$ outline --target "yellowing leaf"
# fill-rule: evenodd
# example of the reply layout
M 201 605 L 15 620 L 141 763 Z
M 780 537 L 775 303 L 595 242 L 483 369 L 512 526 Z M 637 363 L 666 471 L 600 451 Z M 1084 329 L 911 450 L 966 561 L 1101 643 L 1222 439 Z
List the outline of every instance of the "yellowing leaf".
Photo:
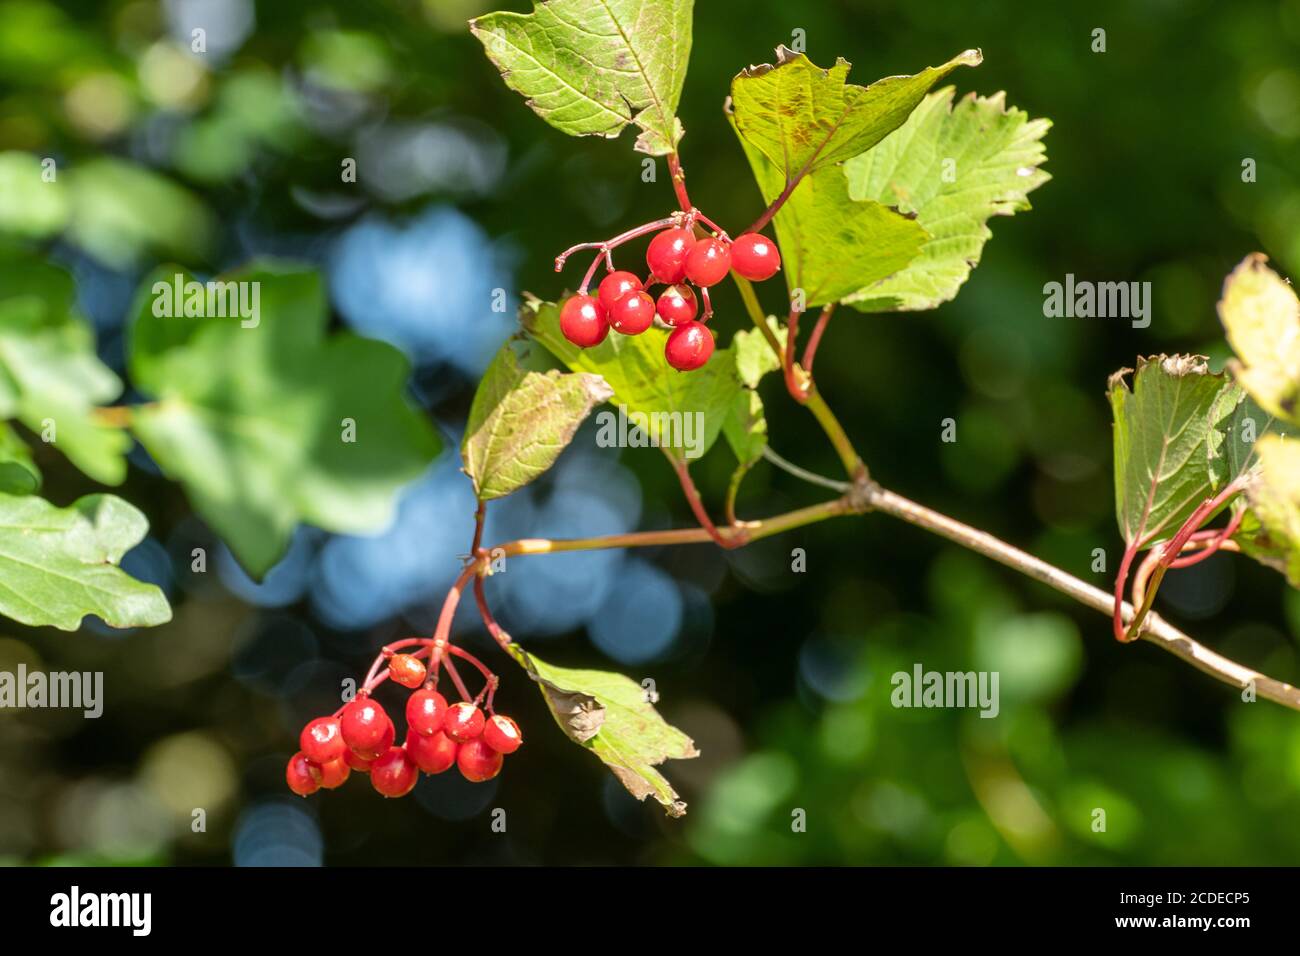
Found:
M 1266 265 L 1267 257 L 1257 253 L 1244 259 L 1225 280 L 1219 311 L 1228 339 L 1239 359 L 1228 365 L 1234 378 L 1266 411 L 1300 425 L 1300 303 L 1293 288 Z

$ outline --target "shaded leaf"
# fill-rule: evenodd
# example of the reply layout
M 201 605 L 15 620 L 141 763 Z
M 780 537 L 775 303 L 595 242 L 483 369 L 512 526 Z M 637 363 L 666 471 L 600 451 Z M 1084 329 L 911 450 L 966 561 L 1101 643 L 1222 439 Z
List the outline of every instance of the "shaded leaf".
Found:
M 641 424 L 650 442 L 680 458 L 694 458 L 704 454 L 716 442 L 734 399 L 742 388 L 731 349 L 718 349 L 704 368 L 690 372 L 679 372 L 668 366 L 663 350 L 669 333 L 655 326 L 634 337 L 611 333 L 599 346 L 581 350 L 567 341 L 559 330 L 559 308 L 554 304 L 531 299 L 522 306 L 519 314 L 525 330 L 572 370 L 600 375 L 613 392 L 610 402 L 624 407 L 630 422 Z
M 27 237 L 41 238 L 58 233 L 64 228 L 69 215 L 68 202 L 63 183 L 56 178 L 48 182 L 44 176 L 40 158 L 30 154 L 19 152 L 0 152 L 0 231 Z
M 0 614 L 31 626 L 50 625 L 66 631 L 77 630 L 84 615 L 95 614 L 111 626 L 120 628 L 158 625 L 171 619 L 170 607 L 159 587 L 132 579 L 117 566 L 123 554 L 143 539 L 149 527 L 143 515 L 129 504 L 111 495 L 89 495 L 63 510 L 36 496 L 0 495 Z
M 928 310 L 954 297 L 980 258 L 984 244 L 992 237 L 987 222 L 994 215 L 1010 215 L 1030 208 L 1027 194 L 1051 178 L 1040 166 L 1047 158 L 1042 140 L 1052 123 L 1045 119 L 1030 120 L 1024 112 L 1006 106 L 1003 92 L 987 98 L 969 94 L 953 106 L 954 89 L 950 87 L 929 94 L 904 124 L 873 148 L 847 161 L 844 167 L 852 200 L 875 200 L 913 215 L 929 235 L 918 257 L 891 278 L 843 299 L 863 312 Z
M 462 445 L 463 466 L 481 500 L 496 498 L 513 492 L 548 470 L 595 405 L 608 399 L 613 393 L 600 376 L 586 373 L 537 372 L 521 366 L 513 339 L 505 344 L 487 370 L 476 391 Z
M 39 490 L 42 481 L 41 474 L 32 457 L 30 449 L 14 429 L 6 423 L 0 423 L 0 493 L 12 495 L 32 494 Z
M 625 675 L 604 671 L 568 669 L 550 665 L 513 643 L 508 650 L 541 687 L 545 701 L 560 727 L 576 743 L 594 753 L 639 801 L 652 795 L 672 817 L 685 814 L 686 805 L 656 767 L 670 759 L 686 759 L 699 756 L 691 738 L 662 719 L 643 688 Z
M 326 335 L 326 299 L 317 273 L 284 264 L 260 263 L 222 280 L 242 283 L 249 301 L 255 290 L 259 307 L 255 325 L 252 318 L 154 315 L 154 306 L 180 269 L 162 268 L 142 287 L 129 337 L 129 363 L 136 386 L 158 400 L 137 408 L 133 425 L 138 437 L 165 473 L 182 483 L 194 505 L 251 574 L 261 577 L 284 553 L 299 521 L 346 534 L 381 531 L 392 519 L 400 487 L 421 474 L 440 448 L 432 427 L 404 396 L 410 366 L 400 352 L 386 344 L 348 334 Z
M 103 484 L 118 484 L 124 479 L 131 438 L 121 429 L 105 423 L 95 416 L 95 406 L 115 399 L 122 393 L 122 381 L 97 358 L 91 327 L 74 312 L 75 292 L 71 276 L 56 267 L 30 259 L 17 259 L 0 263 L 0 419 L 16 418 L 62 453 L 84 473 Z
M 1139 359 L 1136 372 L 1124 368 L 1110 377 L 1108 392 L 1114 418 L 1115 480 L 1117 519 L 1126 543 L 1147 547 L 1174 532 L 1204 500 L 1212 496 L 1229 480 L 1224 431 L 1242 392 L 1223 375 L 1210 373 L 1204 357 L 1187 355 L 1161 356 Z M 1126 379 L 1133 374 L 1132 390 Z
M 903 123 L 934 84 L 961 65 L 977 66 L 983 60 L 979 50 L 967 50 L 939 67 L 928 68 L 915 75 L 886 77 L 866 87 L 846 83 L 850 64 L 840 57 L 829 71 L 817 67 L 804 55 L 780 46 L 777 50 L 777 64 L 749 67 L 732 81 L 731 98 L 734 121 L 741 138 L 762 153 L 773 164 L 786 183 L 851 158 L 874 146 Z
M 747 328 L 736 331 L 731 346 L 737 372 L 742 383 L 749 388 L 756 388 L 764 375 L 781 369 L 781 360 L 758 328 Z M 783 348 L 787 337 L 785 327 L 772 316 L 767 316 L 767 325 Z
M 475 18 L 469 25 L 510 88 L 527 97 L 529 106 L 551 125 L 571 135 L 598 135 L 615 138 L 630 122 L 642 129 L 635 148 L 653 156 L 673 152 L 683 132 L 676 114 L 690 53 L 693 0 L 551 0 L 537 3 L 530 14 L 498 12 Z
M 1256 252 L 1243 260 L 1225 280 L 1219 311 L 1228 339 L 1238 358 L 1229 364 L 1229 371 L 1242 386 L 1266 411 L 1300 425 L 1300 302 L 1291 286 L 1266 265 L 1267 257 Z

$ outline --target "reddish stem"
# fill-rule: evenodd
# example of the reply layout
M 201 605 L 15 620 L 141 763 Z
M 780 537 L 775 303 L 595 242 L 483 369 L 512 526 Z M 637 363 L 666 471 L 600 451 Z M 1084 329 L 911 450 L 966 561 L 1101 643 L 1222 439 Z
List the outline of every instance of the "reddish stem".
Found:
M 798 327 L 801 311 L 791 308 L 787 324 L 787 335 L 786 342 L 781 354 L 784 380 L 789 393 L 794 400 L 801 404 L 806 404 L 809 392 L 800 384 L 795 374 L 794 355 L 797 343 Z
M 1123 555 L 1114 586 L 1114 605 L 1112 623 L 1114 636 L 1120 643 L 1126 643 L 1130 641 L 1123 619 L 1123 600 L 1130 569 L 1134 558 L 1138 552 L 1139 542 L 1136 540 L 1128 545 Z
M 442 662 L 451 678 L 462 700 L 469 701 L 472 699 L 467 687 L 464 683 L 450 657 L 443 657 Z M 458 649 L 451 645 L 447 645 L 447 650 L 454 654 Z
M 724 537 L 716 527 L 709 516 L 696 487 L 689 473 L 689 465 L 685 460 L 668 453 L 686 498 L 699 524 L 717 545 L 728 550 L 743 546 L 748 540 L 748 533 L 742 529 L 733 529 L 733 534 Z
M 667 163 L 673 187 L 681 210 L 685 213 L 690 213 L 693 208 L 685 184 L 685 174 L 676 151 L 667 155 Z
M 1223 547 L 1239 529 L 1245 514 L 1244 508 L 1232 516 L 1228 524 L 1222 529 L 1211 532 L 1201 545 L 1201 549 L 1190 555 L 1180 556 L 1169 563 L 1170 568 L 1181 568 L 1193 565 L 1205 560 Z M 1193 535 L 1193 540 L 1198 537 Z
M 835 307 L 836 303 L 832 302 L 824 307 L 805 348 L 803 359 L 800 364 L 812 382 L 813 364 L 818 347 Z

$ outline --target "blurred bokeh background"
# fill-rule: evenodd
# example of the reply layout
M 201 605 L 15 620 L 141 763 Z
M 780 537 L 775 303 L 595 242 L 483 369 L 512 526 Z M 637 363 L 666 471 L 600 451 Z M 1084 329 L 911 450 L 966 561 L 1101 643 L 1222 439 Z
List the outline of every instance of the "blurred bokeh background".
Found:
M 91 722 L 65 711 L 0 711 L 0 859 L 9 862 L 177 863 L 1282 864 L 1300 860 L 1300 715 L 1240 696 L 1150 646 L 1116 646 L 1105 619 L 1011 573 L 881 516 L 831 522 L 727 555 L 708 547 L 518 559 L 489 589 L 505 627 L 554 663 L 616 669 L 657 682 L 663 713 L 693 736 L 703 756 L 665 768 L 691 809 L 680 822 L 634 800 L 554 728 L 533 688 L 463 614 L 456 632 L 505 676 L 497 706 L 519 717 L 529 742 L 494 783 L 471 787 L 453 774 L 424 780 L 409 800 L 383 802 L 362 779 L 306 802 L 286 794 L 282 769 L 304 719 L 334 708 L 340 679 L 361 673 L 382 643 L 427 628 L 471 535 L 473 496 L 451 452 L 405 492 L 396 525 L 378 538 L 349 538 L 302 528 L 289 555 L 262 585 L 246 578 L 172 485 L 138 452 L 122 495 L 147 511 L 153 529 L 127 566 L 164 587 L 177 608 L 174 623 L 151 631 L 33 631 L 0 621 L 0 665 L 105 671 L 105 716 Z M 762 207 L 721 108 L 732 75 L 802 30 L 814 63 L 849 58 L 857 83 L 916 70 L 978 45 L 985 65 L 954 74 L 959 92 L 1007 90 L 1009 102 L 1056 123 L 1047 140 L 1051 181 L 1032 196 L 1034 211 L 992 222 L 994 237 L 959 299 L 929 314 L 836 317 L 818 363 L 819 382 L 882 483 L 1022 545 L 1090 581 L 1094 547 L 1117 558 L 1105 376 L 1143 352 L 1225 350 L 1213 307 L 1223 275 L 1250 250 L 1266 251 L 1285 274 L 1300 267 L 1300 0 L 1135 0 L 1064 4 L 751 0 L 743 9 L 701 0 L 681 114 L 691 195 L 718 222 L 739 229 Z M 159 260 L 213 273 L 263 253 L 309 260 L 325 271 L 337 323 L 400 345 L 416 364 L 411 393 L 455 448 L 478 374 L 511 328 L 517 291 L 553 296 L 564 284 L 550 269 L 557 250 L 661 215 L 674 204 L 665 176 L 647 184 L 630 140 L 571 139 L 543 124 L 502 82 L 464 25 L 470 16 L 525 0 L 125 0 L 107 3 L 0 0 L 0 169 L 54 157 L 67 184 L 61 204 L 0 191 L 0 255 L 31 247 L 72 272 L 105 361 L 122 371 L 122 325 L 137 282 Z M 585 430 L 546 479 L 491 508 L 488 541 L 527 535 L 581 536 L 690 522 L 672 474 L 656 450 L 601 450 Z M 1169 576 L 1158 606 L 1215 649 L 1294 683 L 1300 600 L 1275 573 L 1223 555 Z M 1000 671 L 1002 714 L 891 708 L 889 675 L 919 662 L 927 669 Z M 1044 319 L 1041 287 L 1065 277 L 1153 283 L 1154 321 L 1141 331 L 1113 319 Z M 775 450 L 830 475 L 837 460 L 773 378 L 764 387 Z M 747 481 L 740 511 L 753 517 L 816 501 L 820 493 L 762 465 Z M 721 445 L 694 470 L 717 509 L 732 461 Z M 62 504 L 95 486 L 50 461 L 45 496 Z M 734 288 L 716 295 L 723 335 L 745 325 Z M 206 574 L 190 573 L 189 553 L 202 545 L 215 555 Z M 194 26 L 207 29 L 207 54 L 189 52 Z M 940 442 L 941 420 L 957 419 L 959 441 Z M 491 832 L 491 808 L 507 809 L 507 833 Z M 790 572 L 793 547 L 807 549 L 807 573 Z M 345 157 L 357 160 L 358 182 L 339 181 Z M 509 290 L 510 310 L 492 311 L 492 290 Z M 206 808 L 207 830 L 192 832 L 192 808 Z M 1092 832 L 1094 807 L 1107 810 L 1107 832 Z M 793 810 L 806 810 L 807 833 L 791 832 Z M 1106 53 L 1092 52 L 1094 28 L 1106 30 Z M 1242 182 L 1242 160 L 1256 161 L 1256 182 Z

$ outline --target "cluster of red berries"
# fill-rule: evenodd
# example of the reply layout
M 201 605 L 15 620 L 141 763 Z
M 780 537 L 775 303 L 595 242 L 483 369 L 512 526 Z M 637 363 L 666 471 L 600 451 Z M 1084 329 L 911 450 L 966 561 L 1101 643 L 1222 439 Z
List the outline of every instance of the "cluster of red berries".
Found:
M 395 682 L 412 689 L 404 710 L 408 729 L 404 744 L 396 746 L 394 721 L 365 690 L 333 716 L 314 718 L 302 729 L 299 750 L 288 762 L 285 779 L 293 793 L 306 796 L 321 788 L 334 789 L 346 781 L 353 770 L 369 774 L 373 788 L 386 797 L 403 797 L 415 787 L 419 773 L 440 774 L 455 765 L 467 780 L 478 783 L 494 778 L 501 770 L 505 755 L 515 752 L 522 744 L 521 731 L 511 718 L 490 712 L 488 717 L 473 701 L 463 701 L 449 705 L 445 698 L 426 682 L 426 666 L 410 654 L 397 654 L 390 658 L 388 676 Z
M 644 283 L 632 272 L 611 270 L 600 283 L 596 297 L 582 291 L 563 302 L 559 324 L 566 339 L 584 349 L 604 341 L 611 328 L 624 335 L 638 335 L 650 327 L 656 316 L 672 329 L 665 347 L 666 361 L 678 371 L 696 370 L 706 364 L 714 351 L 714 338 L 706 324 L 711 315 L 707 290 L 733 270 L 746 279 L 761 281 L 772 277 L 781 265 L 776 245 L 759 233 L 747 233 L 731 241 L 723 235 L 697 239 L 691 226 L 682 224 L 659 231 L 650 242 L 646 254 L 649 275 Z M 698 321 L 699 303 L 691 284 L 699 288 L 705 303 L 705 313 Z M 667 286 L 655 299 L 647 290 L 658 283 Z

